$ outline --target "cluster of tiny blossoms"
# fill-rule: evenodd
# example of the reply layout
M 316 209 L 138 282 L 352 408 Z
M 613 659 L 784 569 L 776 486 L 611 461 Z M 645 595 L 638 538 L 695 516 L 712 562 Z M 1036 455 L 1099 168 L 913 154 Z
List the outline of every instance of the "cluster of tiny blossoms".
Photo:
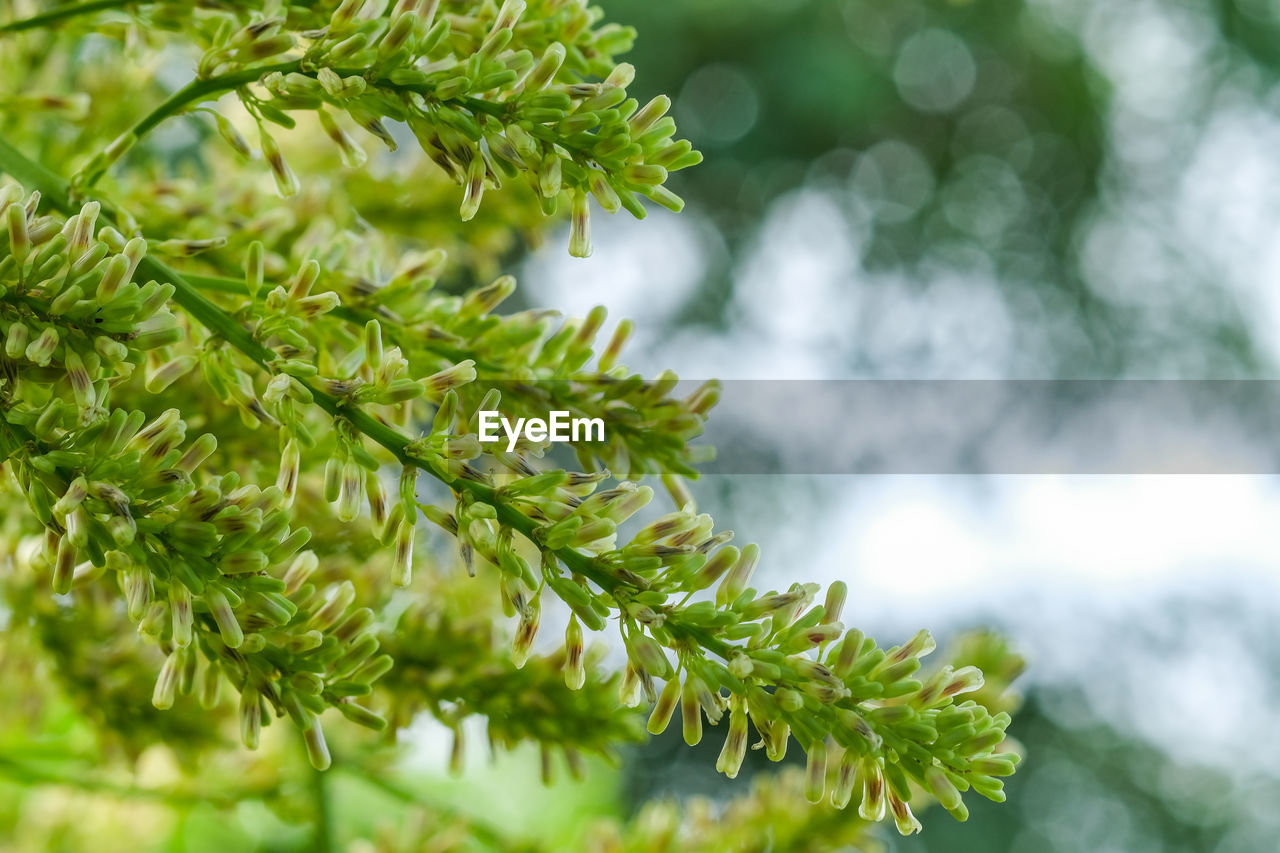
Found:
M 971 699 L 984 680 L 973 666 L 920 673 L 934 642 L 925 631 L 890 649 L 841 624 L 845 585 L 759 590 L 751 585 L 760 554 L 698 512 L 681 477 L 696 473 L 690 448 L 719 392 L 713 382 L 678 400 L 673 374 L 646 381 L 618 363 L 629 325 L 598 347 L 603 311 L 566 321 L 545 312 L 493 313 L 515 286 L 507 276 L 454 297 L 431 289 L 445 258 L 438 251 L 408 256 L 388 279 L 311 257 L 281 272 L 278 248 L 256 243 L 232 260 L 222 239 L 148 240 L 132 220 L 91 200 L 97 179 L 165 119 L 233 91 L 258 123 L 260 148 L 284 195 L 299 185 L 267 125 L 291 126 L 298 111 L 312 112 L 352 165 L 364 156 L 344 127 L 349 121 L 394 147 L 393 121 L 405 123 L 430 157 L 462 186 L 462 218 L 475 214 L 485 190 L 505 180 L 527 183 L 549 213 L 567 196 L 573 216 L 572 253 L 589 253 L 587 201 L 641 215 L 640 195 L 678 209 L 663 180 L 699 156 L 676 140 L 664 97 L 642 106 L 625 96 L 633 70 L 612 59 L 631 39 L 576 0 L 457 3 L 344 1 L 303 8 L 272 2 L 192 12 L 204 51 L 196 79 L 136 123 L 67 184 L 0 139 L 0 168 L 44 198 L 7 188 L 0 197 L 0 451 L 45 534 L 33 564 L 59 594 L 114 579 L 141 634 L 165 654 L 151 699 L 158 709 L 228 682 L 239 692 L 243 740 L 252 747 L 271 711 L 295 720 L 317 767 L 329 763 L 317 716 L 330 706 L 372 729 L 386 724 L 360 701 L 395 664 L 380 644 L 407 660 L 386 691 L 398 724 L 422 706 L 451 723 L 467 713 L 490 714 L 493 736 L 573 747 L 583 741 L 539 723 L 536 704 L 517 705 L 524 725 L 492 726 L 504 706 L 481 691 L 546 691 L 548 676 L 563 683 L 547 717 L 571 705 L 570 694 L 598 703 L 602 680 L 626 707 L 651 702 L 648 729 L 660 733 L 678 714 L 686 742 L 699 743 L 706 725 L 726 724 L 718 770 L 737 776 L 754 727 L 767 757 L 781 761 L 793 739 L 807 755 L 804 794 L 909 832 L 920 828 L 909 803 L 923 791 L 963 820 L 968 789 L 997 801 L 1018 759 L 1004 738 L 1010 715 Z M 387 634 L 350 579 L 334 579 L 323 563 L 349 564 L 333 539 L 313 547 L 295 504 L 312 495 L 329 504 L 343 534 L 390 553 L 390 581 L 411 586 L 422 518 L 447 532 L 468 572 L 494 579 L 515 636 L 498 676 L 451 679 L 446 691 L 411 665 L 415 651 Z M 547 441 L 485 446 L 477 439 L 479 412 L 500 409 L 513 416 L 559 408 L 606 420 L 607 443 L 575 442 L 581 472 L 546 465 Z M 614 625 L 629 660 L 621 676 L 603 679 L 585 651 L 586 636 Z M 547 594 L 572 611 L 558 655 L 530 659 Z M 632 520 L 654 497 L 634 476 L 661 472 L 678 509 L 643 526 Z M 448 625 L 409 619 L 402 635 L 422 639 L 447 633 Z M 217 127 L 237 151 L 250 150 L 232 123 L 215 112 Z M 616 741 L 630 736 L 625 718 L 607 715 Z M 474 643 L 476 664 L 493 662 L 487 641 Z M 422 481 L 434 481 L 441 501 L 420 498 Z M 246 481 L 245 471 L 276 479 L 264 487 Z M 174 4 L 159 3 L 151 15 L 180 15 Z
M 400 0 L 392 5 L 374 0 L 343 0 L 328 17 L 279 5 L 251 15 L 228 14 L 217 17 L 199 68 L 199 79 L 119 138 L 87 165 L 79 180 L 87 186 L 167 116 L 233 90 L 256 122 L 259 147 L 282 196 L 295 195 L 300 186 L 269 126 L 294 128 L 296 111 L 314 112 L 349 166 L 363 165 L 367 155 L 343 122 L 360 128 L 394 151 L 399 143 L 386 122 L 404 122 L 430 158 L 462 188 L 461 219 L 474 217 L 486 190 L 500 188 L 504 180 L 525 183 L 549 215 L 566 199 L 571 213 L 570 253 L 583 258 L 591 253 L 589 198 L 610 214 L 625 209 L 638 219 L 646 216 L 641 196 L 678 212 L 684 203 L 664 185 L 669 173 L 699 163 L 702 156 L 686 141 L 676 139 L 669 98 L 660 95 L 643 105 L 626 95 L 635 69 L 611 58 L 630 47 L 634 33 L 616 25 L 595 26 L 599 14 L 582 0 L 507 0 L 503 4 Z M 229 145 L 246 156 L 253 150 L 231 120 L 207 107 Z
M 311 532 L 291 524 L 289 490 L 243 483 L 238 474 L 210 472 L 206 463 L 218 444 L 212 433 L 191 437 L 180 411 L 171 408 L 155 417 L 111 405 L 112 390 L 147 362 L 145 387 L 158 394 L 196 364 L 193 356 L 168 357 L 167 348 L 183 341 L 183 328 L 165 306 L 173 285 L 131 280 L 148 247 L 142 239 L 125 240 L 109 226 L 96 227 L 100 209 L 92 202 L 69 219 L 36 215 L 37 194 L 23 201 L 10 185 L 0 198 L 7 242 L 0 270 L 0 444 L 34 516 L 46 529 L 45 547 L 35 561 L 49 566 L 54 591 L 61 594 L 109 573 L 118 583 L 140 634 L 167 653 L 152 696 L 157 708 L 171 707 L 178 692 L 198 690 L 208 699 L 227 680 L 241 692 L 244 742 L 253 747 L 269 709 L 288 714 L 306 731 L 313 759 L 320 766 L 328 761 L 316 715 L 333 704 L 358 721 L 379 728 L 382 719 L 354 702 L 390 664 L 368 640 L 372 612 L 351 609 L 354 591 L 349 582 L 318 590 L 307 582 L 318 561 L 305 547 Z

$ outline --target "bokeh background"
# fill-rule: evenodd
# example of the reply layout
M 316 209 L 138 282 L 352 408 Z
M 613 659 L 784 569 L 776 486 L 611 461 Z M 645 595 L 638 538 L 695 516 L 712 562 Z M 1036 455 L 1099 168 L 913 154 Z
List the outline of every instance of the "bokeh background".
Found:
M 640 90 L 673 92 L 677 119 L 708 161 L 678 177 L 690 207 L 680 217 L 655 215 L 641 223 L 597 221 L 596 255 L 582 263 L 564 257 L 556 240 L 523 262 L 526 300 L 580 310 L 599 301 L 639 323 L 638 368 L 679 370 L 682 376 L 756 379 L 971 378 L 1215 379 L 1275 377 L 1280 333 L 1280 4 L 1269 0 L 690 0 L 677 4 L 604 0 L 611 17 L 643 24 L 636 52 Z M 727 476 L 703 480 L 696 494 L 717 518 L 761 541 L 778 584 L 797 576 L 848 581 L 854 592 L 845 619 L 887 639 L 930 625 L 943 638 L 979 624 L 1001 630 L 1028 659 L 1025 706 L 1011 729 L 1029 752 L 1003 807 L 979 808 L 964 826 L 932 812 L 920 837 L 884 839 L 902 851 L 1266 851 L 1280 832 L 1280 740 L 1275 723 L 1280 657 L 1280 484 L 1272 477 Z M 686 751 L 677 736 L 632 753 L 622 780 L 629 806 L 657 793 L 729 795 L 707 755 Z

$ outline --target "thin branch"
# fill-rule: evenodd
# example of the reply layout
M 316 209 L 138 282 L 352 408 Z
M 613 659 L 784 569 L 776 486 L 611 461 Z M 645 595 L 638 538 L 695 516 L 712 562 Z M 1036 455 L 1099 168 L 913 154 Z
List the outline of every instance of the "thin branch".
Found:
M 23 19 L 0 25 L 0 35 L 10 33 L 42 28 L 64 20 L 99 11 L 124 7 L 137 0 L 89 0 L 86 2 L 69 4 Z

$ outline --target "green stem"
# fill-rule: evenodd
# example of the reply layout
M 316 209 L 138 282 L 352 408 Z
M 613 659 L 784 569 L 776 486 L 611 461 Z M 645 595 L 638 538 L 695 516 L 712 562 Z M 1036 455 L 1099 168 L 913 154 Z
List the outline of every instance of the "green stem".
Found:
M 145 799 L 185 806 L 211 804 L 221 808 L 230 808 L 242 801 L 272 795 L 272 787 L 255 787 L 243 790 L 213 791 L 183 791 L 149 788 L 97 779 L 83 773 L 60 773 L 34 766 L 28 762 L 0 755 L 0 774 L 22 785 L 33 786 L 47 785 L 67 787 L 91 793 L 128 799 Z
M 205 79 L 196 79 L 174 92 L 165 100 L 137 122 L 124 135 L 133 136 L 135 143 L 165 120 L 182 112 L 192 105 L 205 100 L 216 99 L 227 92 L 256 81 L 266 74 L 276 71 L 288 73 L 300 70 L 300 62 L 295 61 L 267 66 L 259 66 Z M 92 187 L 106 171 L 106 166 L 85 174 L 82 184 L 84 188 Z
M 313 849 L 318 853 L 332 853 L 336 848 L 334 836 L 334 822 L 329 791 L 325 772 L 314 768 L 306 757 L 309 774 L 310 790 L 314 811 L 314 828 Z M 305 741 L 299 741 L 303 744 L 304 756 L 307 754 Z
M 502 498 L 497 489 L 487 484 L 461 478 L 451 478 L 436 471 L 427 459 L 415 455 L 409 448 L 410 440 L 363 410 L 349 405 L 346 400 L 329 395 L 313 384 L 299 379 L 319 407 L 333 417 L 344 419 L 358 431 L 387 451 L 404 466 L 426 471 L 457 493 L 468 492 L 473 499 L 494 507 L 499 522 L 517 531 L 547 553 L 555 556 L 572 572 L 588 578 L 612 596 L 627 589 L 625 584 L 597 564 L 596 559 L 571 548 L 547 549 L 538 539 L 539 523 Z M 245 327 L 205 296 L 181 274 L 149 255 L 140 260 L 136 271 L 142 278 L 171 283 L 175 289 L 173 300 L 205 328 L 234 347 L 267 373 L 272 374 L 277 355 L 257 341 Z M 0 168 L 30 189 L 38 189 L 51 204 L 66 215 L 73 213 L 66 182 L 23 154 L 0 137 Z M 734 648 L 700 628 L 669 619 L 665 628 L 677 639 L 695 644 L 727 660 Z M 102 211 L 107 219 L 114 219 L 111 207 L 103 202 Z
M 184 111 L 190 106 L 203 100 L 215 99 L 226 93 L 259 80 L 265 75 L 273 72 L 302 74 L 314 78 L 318 72 L 304 68 L 300 59 L 288 62 L 247 68 L 214 77 L 194 80 L 175 92 L 136 123 L 124 136 L 132 135 L 134 145 L 163 121 Z M 441 99 L 441 103 L 464 107 L 474 113 L 483 113 L 501 119 L 509 115 L 512 104 L 499 104 L 468 96 Z M 435 87 L 409 84 L 397 84 L 386 78 L 371 80 L 371 85 L 393 91 L 432 95 Z M 529 129 L 533 135 L 581 154 L 582 150 L 547 127 L 535 124 Z M 341 77 L 364 77 L 370 69 L 349 67 L 333 69 Z M 86 174 L 82 182 L 84 188 L 92 187 L 106 171 L 105 167 Z
M 125 7 L 136 0 L 90 0 L 86 2 L 64 5 L 30 17 L 0 25 L 0 34 L 3 34 L 41 28 L 74 17 L 104 10 Z

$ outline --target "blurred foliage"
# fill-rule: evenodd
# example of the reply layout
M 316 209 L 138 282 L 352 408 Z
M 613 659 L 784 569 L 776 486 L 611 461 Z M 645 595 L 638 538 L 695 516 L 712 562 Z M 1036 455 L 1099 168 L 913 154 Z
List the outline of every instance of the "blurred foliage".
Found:
M 858 259 L 857 277 L 839 282 L 867 310 L 851 317 L 834 372 L 876 375 L 973 369 L 930 341 L 951 323 L 968 323 L 969 334 L 1008 336 L 1010 352 L 986 371 L 1024 376 L 1258 376 L 1272 369 L 1251 297 L 1230 280 L 1239 275 L 1179 228 L 1186 167 L 1216 113 L 1246 103 L 1266 115 L 1278 71 L 1280 8 L 1263 0 L 1206 0 L 1161 4 L 1042 0 L 900 0 L 789 0 L 782 2 L 703 0 L 660 6 L 629 0 L 604 0 L 611 14 L 647 19 L 633 57 L 645 71 L 635 85 L 676 92 L 674 113 L 709 161 L 673 182 L 714 225 L 728 252 L 703 237 L 709 266 L 703 286 L 687 300 L 681 320 L 695 326 L 721 328 L 732 318 L 732 298 L 779 202 L 801 190 L 821 195 Z M 886 353 L 866 340 L 901 327 L 901 345 Z M 1142 62 L 1163 50 L 1177 75 Z

